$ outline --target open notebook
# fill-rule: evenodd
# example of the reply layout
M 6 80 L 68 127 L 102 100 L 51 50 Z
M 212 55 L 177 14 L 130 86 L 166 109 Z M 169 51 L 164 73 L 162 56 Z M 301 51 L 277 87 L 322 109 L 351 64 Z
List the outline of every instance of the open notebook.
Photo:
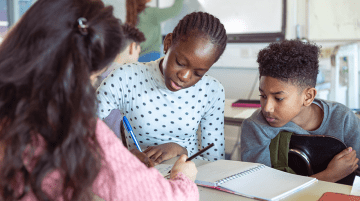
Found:
M 169 176 L 170 173 L 168 172 L 172 169 L 173 165 L 165 164 L 159 164 L 154 167 L 165 177 Z
M 288 173 L 271 168 L 262 164 L 227 160 L 220 160 L 215 162 L 209 163 L 198 167 L 198 172 L 195 183 L 199 185 L 213 188 L 247 197 L 264 200 L 278 200 L 302 189 L 316 182 L 318 179 Z

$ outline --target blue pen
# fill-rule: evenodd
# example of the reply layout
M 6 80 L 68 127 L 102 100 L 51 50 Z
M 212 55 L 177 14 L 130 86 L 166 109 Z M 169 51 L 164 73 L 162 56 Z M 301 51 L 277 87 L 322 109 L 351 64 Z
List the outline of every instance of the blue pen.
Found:
M 127 116 L 123 116 L 123 121 L 126 129 L 128 133 L 130 133 L 131 136 L 137 148 L 141 153 L 142 151 L 134 134 L 131 126 L 127 118 L 125 117 Z

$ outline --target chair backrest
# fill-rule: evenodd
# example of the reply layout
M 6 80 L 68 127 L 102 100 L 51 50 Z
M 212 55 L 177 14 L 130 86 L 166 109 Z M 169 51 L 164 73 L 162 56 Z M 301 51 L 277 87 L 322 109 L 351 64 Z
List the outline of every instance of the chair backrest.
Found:
M 320 135 L 308 135 L 292 134 L 289 146 L 288 163 L 289 167 L 293 170 L 298 174 L 306 176 L 310 176 L 314 174 L 318 173 L 326 169 L 329 163 L 333 158 L 336 155 L 345 149 L 346 145 L 341 141 L 335 137 Z M 352 185 L 355 177 L 355 172 L 342 179 L 337 182 L 343 184 Z
M 128 148 L 126 139 L 125 130 L 122 119 L 120 122 L 120 130 L 121 138 L 123 145 L 127 148 Z

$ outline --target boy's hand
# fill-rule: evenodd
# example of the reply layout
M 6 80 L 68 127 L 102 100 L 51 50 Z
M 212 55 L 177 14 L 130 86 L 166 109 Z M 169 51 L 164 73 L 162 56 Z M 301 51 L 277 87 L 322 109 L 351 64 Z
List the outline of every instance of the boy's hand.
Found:
M 146 149 L 144 152 L 149 158 L 155 162 L 155 166 L 156 165 L 160 163 L 165 160 L 167 160 L 180 155 L 183 154 L 187 155 L 187 150 L 181 146 L 175 143 L 165 143 L 165 144 L 154 146 L 152 146 Z
M 141 152 L 137 149 L 132 149 L 130 152 L 134 155 L 143 163 L 148 167 L 151 168 L 149 167 L 154 167 L 154 163 L 145 153 Z
M 334 183 L 335 182 L 347 176 L 353 172 L 358 168 L 358 164 L 357 164 L 359 160 L 356 156 L 356 151 L 351 149 L 353 147 L 349 147 L 338 154 L 330 161 L 326 170 L 324 170 Z

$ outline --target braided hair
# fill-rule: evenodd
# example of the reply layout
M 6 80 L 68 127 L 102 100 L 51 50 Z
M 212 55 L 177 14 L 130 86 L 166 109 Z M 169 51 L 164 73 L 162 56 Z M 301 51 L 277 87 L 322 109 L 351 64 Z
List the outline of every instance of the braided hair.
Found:
M 226 31 L 223 24 L 221 23 L 219 19 L 212 15 L 208 13 L 204 12 L 194 12 L 185 16 L 178 24 L 173 31 L 172 36 L 173 44 L 183 37 L 190 36 L 193 34 L 200 35 L 204 35 L 208 37 L 211 43 L 217 45 L 217 56 L 215 62 L 218 60 L 223 53 L 226 47 L 227 43 L 227 38 Z
M 138 18 L 138 14 L 140 14 L 146 7 L 146 0 L 126 0 L 126 23 L 131 24 L 129 25 L 136 26 L 137 24 Z
M 120 52 L 124 51 L 128 45 L 132 42 L 134 42 L 138 44 L 145 41 L 146 40 L 144 34 L 140 30 L 133 26 L 129 24 L 125 23 L 126 24 L 122 25 L 122 29 L 124 34 L 124 42 L 125 42 Z

